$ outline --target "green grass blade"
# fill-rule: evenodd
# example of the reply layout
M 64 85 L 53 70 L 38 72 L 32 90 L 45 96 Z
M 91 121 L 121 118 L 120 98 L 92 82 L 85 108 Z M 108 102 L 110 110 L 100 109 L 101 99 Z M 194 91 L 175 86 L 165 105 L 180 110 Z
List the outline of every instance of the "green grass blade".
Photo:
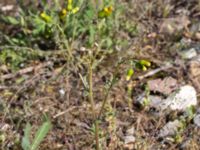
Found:
M 45 121 L 36 133 L 35 137 L 32 143 L 30 150 L 36 150 L 37 149 L 39 145 L 45 137 L 51 128 L 51 124 L 48 120 L 46 123 Z
M 30 142 L 29 138 L 31 129 L 31 125 L 28 123 L 27 123 L 25 128 L 24 131 L 24 136 L 23 136 L 21 145 L 23 149 L 24 150 L 29 150 L 30 148 Z

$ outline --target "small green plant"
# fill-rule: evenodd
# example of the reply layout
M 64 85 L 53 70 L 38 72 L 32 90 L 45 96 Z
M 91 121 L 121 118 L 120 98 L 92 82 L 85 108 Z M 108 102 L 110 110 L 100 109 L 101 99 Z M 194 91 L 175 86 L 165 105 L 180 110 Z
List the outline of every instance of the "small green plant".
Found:
M 120 71 L 120 67 L 121 65 L 126 63 L 128 59 L 122 60 L 120 60 L 120 61 L 116 63 L 116 65 L 114 69 L 115 70 L 110 79 L 105 86 L 105 96 L 102 102 L 102 104 L 99 111 L 97 112 L 95 109 L 95 102 L 93 94 L 93 70 L 94 70 L 96 66 L 95 63 L 96 60 L 91 52 L 90 56 L 89 54 L 88 71 L 88 83 L 80 74 L 80 77 L 85 87 L 88 91 L 88 96 L 91 107 L 91 109 L 93 116 L 93 129 L 95 136 L 95 138 L 96 150 L 99 150 L 101 145 L 100 146 L 99 137 L 99 122 L 101 119 L 102 115 L 104 115 L 104 110 L 108 101 L 109 94 L 113 86 L 118 80 L 119 73 Z M 145 71 L 143 68 L 146 67 L 148 67 L 152 64 L 148 61 L 146 60 L 142 60 L 132 61 L 131 59 L 131 66 L 132 65 L 134 65 L 134 67 L 138 69 L 136 66 L 138 64 L 140 64 L 140 66 L 144 66 L 144 67 L 140 67 L 139 69 Z M 149 105 L 149 98 L 148 100 L 149 90 L 147 86 L 145 89 L 146 93 L 146 97 L 147 97 L 144 101 L 143 105 L 145 106 Z M 131 78 L 134 72 L 132 68 L 131 71 L 128 71 L 126 77 Z M 130 61 L 130 60 L 128 60 L 129 63 Z
M 0 63 L 5 65 L 9 67 L 8 68 L 12 69 L 13 70 L 17 70 L 20 66 L 20 64 L 25 62 L 26 61 L 26 57 L 23 57 L 27 55 L 21 51 L 19 52 L 21 53 L 18 53 L 12 50 L 6 49 L 1 51 L 0 52 Z
M 196 110 L 194 106 L 191 106 L 187 108 L 185 114 L 186 121 L 189 122 L 194 118 L 196 111 Z
M 44 139 L 47 134 L 51 128 L 51 124 L 50 121 L 47 121 L 43 123 L 37 131 L 33 140 L 32 141 L 31 143 L 30 138 L 31 126 L 28 122 L 24 130 L 24 136 L 23 136 L 21 145 L 23 149 L 24 150 L 37 150 L 39 145 L 40 145 L 40 144 Z
M 75 48 L 74 45 L 76 43 L 81 39 L 82 43 L 81 45 L 91 47 L 94 45 L 95 41 L 105 48 L 109 48 L 115 44 L 115 40 L 113 39 L 115 36 L 115 31 L 117 31 L 119 27 L 119 22 L 116 20 L 120 17 L 113 14 L 114 8 L 114 0 L 105 0 L 101 5 L 97 7 L 91 0 L 87 1 L 83 0 L 66 0 L 63 5 L 58 1 L 54 1 L 54 6 L 49 5 L 46 1 L 42 1 L 43 10 L 31 9 L 27 9 L 23 5 L 23 0 L 19 4 L 20 8 L 19 12 L 19 16 L 15 17 L 9 16 L 4 16 L 0 17 L 0 19 L 4 24 L 19 28 L 18 32 L 11 36 L 6 34 L 4 35 L 4 39 L 7 44 L 16 45 L 26 46 L 31 47 L 38 47 L 41 49 L 67 49 L 71 49 Z M 118 12 L 118 8 L 114 10 Z

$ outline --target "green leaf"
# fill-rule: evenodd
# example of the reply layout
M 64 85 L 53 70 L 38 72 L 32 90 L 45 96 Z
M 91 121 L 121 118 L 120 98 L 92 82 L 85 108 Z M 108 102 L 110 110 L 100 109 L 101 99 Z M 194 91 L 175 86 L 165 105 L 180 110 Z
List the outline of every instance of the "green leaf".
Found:
M 16 18 L 9 16 L 1 18 L 6 22 L 13 25 L 18 25 L 19 23 L 19 22 Z
M 34 29 L 32 33 L 34 34 L 32 35 L 36 35 L 34 36 L 41 34 L 45 32 L 45 24 L 42 24 L 40 25 L 36 28 Z
M 85 13 L 86 19 L 91 20 L 93 19 L 95 15 L 95 10 L 94 12 L 93 8 L 88 8 L 86 12 Z
M 47 121 L 46 123 L 45 121 L 36 133 L 35 137 L 32 144 L 30 148 L 30 150 L 37 150 L 37 149 L 39 145 L 43 140 L 51 128 L 51 124 L 50 121 Z
M 85 76 L 84 78 L 79 72 L 79 75 L 85 88 L 85 89 L 89 89 L 89 87 L 88 83 Z
M 91 26 L 89 28 L 89 44 L 92 45 L 94 43 L 95 39 L 95 33 L 96 33 L 94 28 L 95 27 Z
M 25 128 L 24 131 L 24 136 L 23 136 L 21 145 L 23 149 L 24 150 L 29 150 L 30 148 L 30 142 L 29 138 L 31 129 L 31 125 L 28 123 L 27 123 Z

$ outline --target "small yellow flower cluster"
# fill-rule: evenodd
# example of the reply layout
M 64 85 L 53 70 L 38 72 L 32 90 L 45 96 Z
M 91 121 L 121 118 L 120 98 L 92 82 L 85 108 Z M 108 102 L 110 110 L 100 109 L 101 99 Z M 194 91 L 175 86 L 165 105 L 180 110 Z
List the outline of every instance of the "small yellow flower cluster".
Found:
M 145 60 L 141 60 L 137 63 L 139 67 L 140 68 L 144 71 L 145 71 L 148 69 L 146 68 L 151 66 L 151 63 L 149 61 Z
M 46 22 L 51 22 L 52 20 L 52 18 L 44 12 L 43 11 L 40 15 L 41 18 Z
M 75 14 L 79 11 L 79 7 L 73 7 L 72 2 L 73 4 L 73 0 L 68 0 L 67 8 L 62 9 L 59 14 L 61 21 L 62 19 L 63 21 L 66 16 L 68 12 L 74 14 Z
M 146 60 L 140 60 L 136 62 L 135 65 L 136 68 L 142 70 L 142 71 L 146 71 L 148 67 L 152 66 L 151 65 L 151 62 L 150 62 Z M 126 80 L 129 81 L 134 74 L 134 70 L 131 68 L 129 69 L 128 70 L 126 76 Z
M 113 7 L 111 6 L 107 6 L 109 7 L 105 7 L 100 11 L 98 12 L 98 16 L 99 18 L 103 18 L 107 17 L 111 15 L 113 11 Z

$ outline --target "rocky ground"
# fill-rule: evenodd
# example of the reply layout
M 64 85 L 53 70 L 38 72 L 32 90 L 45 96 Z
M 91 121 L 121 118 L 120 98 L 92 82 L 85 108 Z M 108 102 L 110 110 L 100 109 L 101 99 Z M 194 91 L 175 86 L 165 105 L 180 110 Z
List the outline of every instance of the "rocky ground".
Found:
M 134 75 L 130 80 L 126 81 L 126 71 L 123 71 L 130 65 L 126 64 L 121 65 L 118 71 L 118 80 L 109 93 L 107 103 L 100 121 L 100 142 L 102 149 L 113 150 L 125 149 L 130 150 L 163 150 L 167 149 L 196 150 L 200 149 L 200 109 L 199 105 L 200 89 L 200 3 L 194 0 L 188 1 L 184 0 L 178 1 L 171 0 L 154 2 L 146 1 L 141 0 L 140 4 L 134 1 L 122 1 L 127 10 L 127 19 L 137 22 L 138 28 L 138 35 L 134 36 L 119 31 L 120 36 L 128 39 L 131 43 L 128 48 L 123 48 L 113 54 L 106 56 L 104 60 L 96 67 L 93 73 L 93 86 L 95 105 L 95 111 L 99 110 L 105 96 L 104 88 L 108 81 L 112 76 L 117 62 L 122 58 L 146 59 L 151 62 L 151 66 L 145 71 L 136 71 Z M 17 150 L 21 149 L 21 140 L 24 134 L 23 130 L 28 122 L 32 125 L 32 136 L 43 121 L 43 114 L 47 114 L 49 117 L 53 126 L 50 132 L 40 146 L 40 150 L 89 150 L 95 148 L 93 120 L 87 91 L 84 86 L 84 80 L 87 79 L 87 67 L 81 62 L 77 62 L 75 65 L 66 63 L 65 56 L 63 51 L 40 51 L 36 54 L 30 50 L 27 50 L 30 55 L 38 55 L 37 59 L 29 60 L 25 62 L 21 63 L 21 68 L 15 72 L 11 71 L 10 66 L 4 64 L 0 64 L 0 143 L 1 149 L 13 149 Z M 73 56 L 79 60 L 84 60 L 84 53 L 88 53 L 87 49 L 82 48 L 74 51 Z M 1 43 L 0 50 L 5 46 Z M 14 50 L 18 53 L 18 47 Z

